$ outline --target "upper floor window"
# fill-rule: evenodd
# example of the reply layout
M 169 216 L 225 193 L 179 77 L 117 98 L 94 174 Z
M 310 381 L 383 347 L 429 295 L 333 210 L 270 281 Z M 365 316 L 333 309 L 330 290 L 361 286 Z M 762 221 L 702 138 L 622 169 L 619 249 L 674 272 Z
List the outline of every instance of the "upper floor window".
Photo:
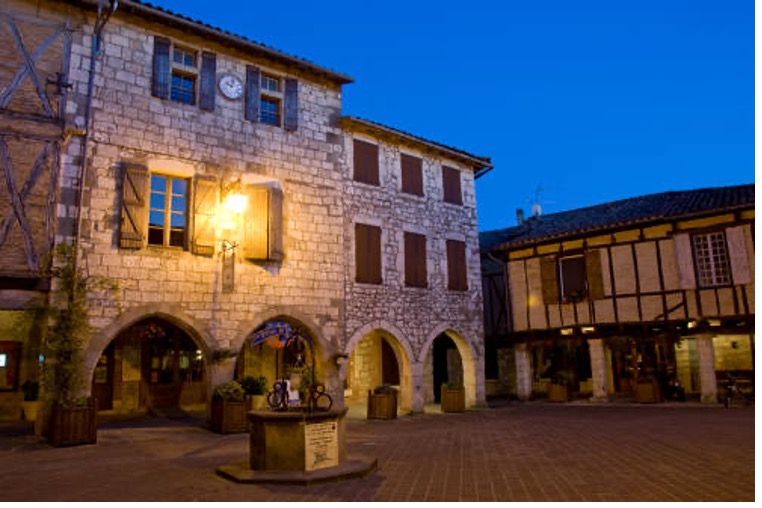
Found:
M 543 300 L 545 304 L 577 303 L 585 299 L 592 300 L 600 300 L 605 297 L 600 250 L 593 249 L 588 251 L 557 256 L 545 256 L 540 259 L 540 272 Z
M 422 161 L 420 158 L 402 153 L 401 158 L 401 192 L 421 196 L 423 196 L 423 182 Z
M 353 141 L 353 178 L 355 181 L 377 186 L 380 184 L 379 173 L 379 154 L 378 145 L 367 142 L 357 139 Z
M 184 247 L 186 243 L 186 236 L 188 183 L 186 179 L 152 173 L 150 188 L 150 203 L 148 233 L 148 244 L 175 247 Z
M 296 131 L 299 123 L 299 88 L 297 79 L 278 76 L 261 71 L 257 66 L 247 65 L 246 70 L 245 103 L 244 115 L 247 120 L 266 124 L 281 127 L 289 131 Z
M 355 246 L 356 282 L 361 283 L 382 284 L 381 256 L 381 227 L 363 224 L 355 224 Z
M 152 69 L 152 95 L 157 97 L 191 105 L 197 104 L 202 110 L 213 111 L 215 106 L 216 86 L 216 54 L 205 51 L 198 51 L 174 44 L 171 40 L 160 36 L 155 36 Z
M 458 205 L 462 204 L 461 182 L 460 171 L 454 168 L 446 166 L 442 166 L 443 194 L 443 198 L 445 202 Z
M 405 285 L 411 287 L 427 287 L 427 268 L 426 245 L 426 239 L 425 235 L 408 232 L 404 232 L 404 239 L 405 275 Z
M 466 291 L 468 288 L 467 277 L 466 246 L 465 242 L 457 240 L 452 240 L 448 239 L 446 242 L 447 266 L 448 274 L 448 290 L 459 291 Z
M 560 257 L 558 265 L 559 276 L 558 276 L 561 301 L 565 303 L 579 302 L 586 297 L 587 290 L 586 285 L 587 276 L 586 271 L 586 263 L 584 255 L 579 255 Z
M 281 112 L 283 96 L 280 78 L 266 74 L 261 74 L 261 81 L 260 116 L 260 122 L 272 125 L 281 126 Z
M 698 278 L 698 283 L 700 287 L 711 287 L 731 284 L 731 269 L 727 246 L 724 233 L 722 231 L 696 235 L 692 237 L 694 256 Z

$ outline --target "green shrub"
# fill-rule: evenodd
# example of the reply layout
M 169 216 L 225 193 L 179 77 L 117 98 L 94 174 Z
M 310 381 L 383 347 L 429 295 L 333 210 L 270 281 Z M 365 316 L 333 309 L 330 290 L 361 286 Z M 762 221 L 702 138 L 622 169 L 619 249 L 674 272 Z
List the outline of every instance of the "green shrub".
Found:
M 268 388 L 268 382 L 267 378 L 263 376 L 256 377 L 248 376 L 240 382 L 243 388 L 246 395 L 263 395 L 267 394 Z
M 232 380 L 220 385 L 215 389 L 214 394 L 215 397 L 226 401 L 239 402 L 243 401 L 245 397 L 245 392 L 242 386 L 238 381 Z

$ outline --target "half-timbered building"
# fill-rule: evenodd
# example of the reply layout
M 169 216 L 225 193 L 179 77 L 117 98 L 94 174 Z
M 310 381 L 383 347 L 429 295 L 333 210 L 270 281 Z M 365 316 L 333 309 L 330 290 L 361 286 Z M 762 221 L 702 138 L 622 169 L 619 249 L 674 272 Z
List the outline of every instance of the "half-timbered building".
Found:
M 495 382 L 503 393 L 515 394 L 521 399 L 549 395 L 551 384 L 565 384 L 572 394 L 604 401 L 617 396 L 638 398 L 638 387 L 649 383 L 657 388 L 649 400 L 663 400 L 674 394 L 677 382 L 688 395 L 709 403 L 717 400 L 718 382 L 730 376 L 754 380 L 754 184 L 647 195 L 559 213 L 532 216 L 514 227 L 481 233 L 480 238 L 483 259 L 490 270 L 484 273 L 485 309 L 485 335 Z

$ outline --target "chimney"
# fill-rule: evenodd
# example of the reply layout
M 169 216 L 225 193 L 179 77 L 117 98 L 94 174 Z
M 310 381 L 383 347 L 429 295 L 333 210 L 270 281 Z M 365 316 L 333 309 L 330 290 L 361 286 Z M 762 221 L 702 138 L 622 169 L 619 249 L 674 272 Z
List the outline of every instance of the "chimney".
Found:
M 523 209 L 517 207 L 516 212 L 516 216 L 517 224 L 521 226 L 524 222 L 524 213 Z

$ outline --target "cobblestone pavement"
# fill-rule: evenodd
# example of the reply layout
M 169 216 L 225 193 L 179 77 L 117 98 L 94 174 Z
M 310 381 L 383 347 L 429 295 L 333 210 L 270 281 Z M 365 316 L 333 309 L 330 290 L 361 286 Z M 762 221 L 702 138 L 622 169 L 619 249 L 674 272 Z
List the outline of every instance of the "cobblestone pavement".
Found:
M 56 449 L 35 442 L 33 436 L 0 426 L 0 489 L 3 501 L 470 501 L 754 501 L 754 408 L 687 406 L 589 406 L 507 403 L 499 407 L 460 414 L 427 414 L 390 421 L 348 421 L 348 448 L 379 458 L 379 471 L 365 478 L 312 486 L 269 486 L 236 484 L 215 475 L 216 466 L 246 460 L 249 442 L 246 434 L 220 436 L 198 426 L 198 422 L 147 418 L 124 423 L 101 424 L 96 445 Z

